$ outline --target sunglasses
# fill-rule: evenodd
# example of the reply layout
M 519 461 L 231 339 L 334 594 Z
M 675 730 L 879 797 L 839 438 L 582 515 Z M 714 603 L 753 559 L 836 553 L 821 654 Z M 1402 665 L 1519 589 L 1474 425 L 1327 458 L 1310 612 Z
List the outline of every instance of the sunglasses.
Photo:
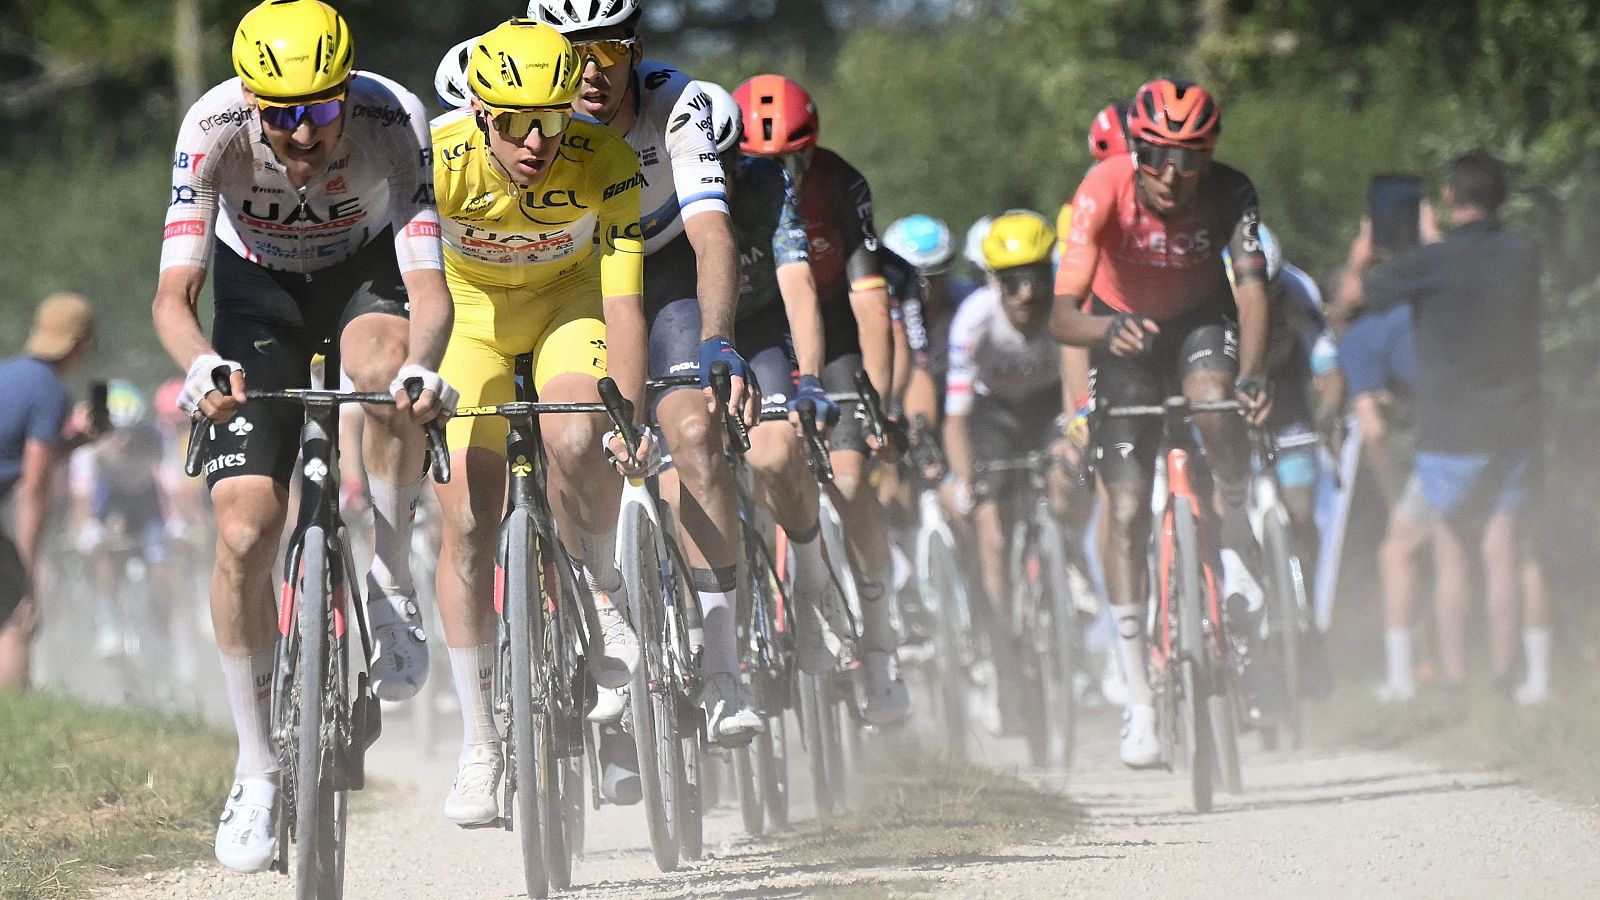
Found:
M 497 131 L 506 139 L 519 142 L 525 140 L 534 128 L 538 128 L 543 137 L 552 137 L 562 134 L 567 128 L 573 116 L 568 107 L 506 110 L 489 108 L 485 110 Z
M 1209 157 L 1209 151 L 1187 148 L 1156 145 L 1142 140 L 1135 140 L 1133 144 L 1135 156 L 1141 169 L 1146 173 L 1154 177 L 1160 177 L 1170 165 L 1180 177 L 1190 177 L 1199 173 Z
M 301 122 L 308 120 L 316 127 L 324 127 L 339 119 L 342 114 L 344 95 L 329 99 L 307 103 L 282 103 L 257 97 L 258 112 L 263 122 L 277 129 L 292 130 L 298 127 Z
M 601 68 L 607 68 L 631 58 L 633 50 L 639 40 L 635 37 L 574 42 L 573 46 L 580 58 L 593 57 Z
M 999 270 L 994 272 L 1003 292 L 1010 294 L 1018 293 L 1024 285 L 1032 284 L 1036 286 L 1049 283 L 1051 276 L 1051 265 L 1047 262 L 1014 267 Z

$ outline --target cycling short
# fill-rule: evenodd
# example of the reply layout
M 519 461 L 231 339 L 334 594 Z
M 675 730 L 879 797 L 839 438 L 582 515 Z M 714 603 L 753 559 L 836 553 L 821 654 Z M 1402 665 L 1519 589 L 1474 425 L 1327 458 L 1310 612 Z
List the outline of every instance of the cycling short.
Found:
M 1054 432 L 1052 424 L 1063 412 L 1062 390 L 1057 383 L 1023 397 L 1005 400 L 985 395 L 976 396 L 969 418 L 969 430 L 973 461 L 977 464 L 1019 459 L 1033 452 L 1048 449 Z M 1008 472 L 989 476 L 974 477 L 974 494 L 980 497 L 996 497 L 1009 485 L 1028 481 L 1026 472 Z
M 152 523 L 159 528 L 164 526 L 161 495 L 158 488 L 153 482 L 131 490 L 125 485 L 119 485 L 114 478 L 103 475 L 95 479 L 90 498 L 90 512 L 93 518 L 105 525 L 114 519 L 119 519 L 130 534 L 141 532 L 147 523 Z
M 525 354 L 533 355 L 534 391 L 538 391 L 559 375 L 571 373 L 598 379 L 606 374 L 606 337 L 599 271 L 581 271 L 580 276 L 537 288 L 504 288 L 467 283 L 455 270 L 447 270 L 447 281 L 455 306 L 455 321 L 440 369 L 441 377 L 460 393 L 458 407 L 465 408 L 502 404 L 516 400 L 515 359 Z M 447 442 L 453 452 L 473 446 L 504 456 L 509 424 L 501 416 L 453 417 L 447 425 Z
M 1275 469 L 1279 484 L 1283 489 L 1292 490 L 1310 489 L 1315 487 L 1319 475 L 1318 445 L 1306 445 L 1279 451 L 1275 459 Z M 1312 433 L 1312 429 L 1304 424 L 1296 423 L 1273 431 L 1275 438 L 1280 441 Z
M 1402 303 L 1389 310 L 1360 317 L 1349 327 L 1338 345 L 1339 365 L 1345 376 L 1349 395 L 1353 397 L 1385 389 L 1409 391 L 1416 382 L 1418 367 L 1412 335 L 1412 321 L 1410 305 Z
M 216 308 L 212 341 L 220 356 L 241 364 L 250 388 L 272 390 L 309 387 L 312 356 L 327 352 L 346 327 L 360 315 L 379 314 L 408 318 L 408 301 L 395 256 L 391 231 L 385 231 L 347 260 L 306 275 L 277 272 L 249 262 L 218 241 L 212 272 Z M 297 405 L 257 401 L 226 422 L 212 424 L 203 462 L 208 485 L 213 488 L 222 479 L 243 475 L 265 475 L 287 488 L 297 458 L 304 413 Z
M 798 382 L 798 366 L 793 349 L 792 338 L 786 313 L 782 306 L 774 306 L 736 323 L 735 348 L 748 363 L 751 372 L 761 391 L 761 409 L 764 414 L 786 411 Z
M 1090 349 L 1091 391 L 1097 403 L 1116 406 L 1161 404 L 1167 397 L 1181 392 L 1184 377 L 1195 371 L 1222 371 L 1231 380 L 1237 376 L 1239 364 L 1237 333 L 1231 305 L 1215 303 L 1200 306 L 1161 324 L 1148 352 L 1130 357 L 1113 355 L 1103 341 Z M 1161 420 L 1154 418 L 1108 419 L 1099 424 L 1095 437 L 1098 472 L 1107 483 L 1151 478 L 1163 428 Z M 1091 312 L 1096 315 L 1112 315 L 1116 312 L 1096 297 Z
M 1428 505 L 1433 512 L 1448 519 L 1486 519 L 1490 514 L 1516 512 L 1524 507 L 1538 484 L 1537 462 L 1534 453 L 1520 450 L 1478 454 L 1441 453 L 1418 450 L 1415 461 L 1416 476 Z
M 865 407 L 855 400 L 839 404 L 840 414 L 838 422 L 830 432 L 829 443 L 832 451 L 849 451 L 866 455 L 871 453 L 867 440 L 868 426 Z M 830 358 L 825 366 L 822 378 L 824 389 L 830 394 L 857 394 L 856 374 L 864 367 L 859 352 Z

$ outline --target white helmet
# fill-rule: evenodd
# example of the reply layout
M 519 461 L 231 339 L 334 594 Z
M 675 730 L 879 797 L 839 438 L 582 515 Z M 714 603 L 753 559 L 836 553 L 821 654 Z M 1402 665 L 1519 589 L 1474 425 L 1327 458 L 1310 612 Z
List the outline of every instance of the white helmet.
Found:
M 572 32 L 605 27 L 627 23 L 639 14 L 639 0 L 529 0 L 526 17 L 546 23 L 563 34 Z
M 471 99 L 466 72 L 473 46 L 479 38 L 475 37 L 461 42 L 450 49 L 442 59 L 436 73 L 434 84 L 440 103 L 450 109 L 458 109 L 467 106 Z
M 1276 283 L 1281 272 L 1283 263 L 1281 246 L 1273 232 L 1263 222 L 1257 225 L 1257 235 L 1261 250 L 1266 258 L 1267 281 L 1270 285 Z M 1231 285 L 1234 281 L 1231 252 L 1225 247 L 1222 254 L 1226 275 Z
M 987 236 L 993 221 L 993 216 L 983 216 L 970 227 L 966 235 L 963 253 L 964 258 L 980 271 L 985 273 L 988 269 L 982 248 L 983 241 Z
M 707 95 L 710 101 L 710 115 L 717 152 L 723 154 L 738 146 L 743 136 L 743 120 L 741 108 L 731 94 L 718 84 L 708 81 L 700 80 L 693 83 Z

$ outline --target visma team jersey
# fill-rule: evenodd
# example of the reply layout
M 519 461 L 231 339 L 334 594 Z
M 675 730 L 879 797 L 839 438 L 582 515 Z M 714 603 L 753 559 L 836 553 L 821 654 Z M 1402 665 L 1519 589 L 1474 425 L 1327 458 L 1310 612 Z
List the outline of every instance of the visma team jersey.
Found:
M 187 113 L 176 144 L 170 205 L 165 224 L 161 267 L 190 266 L 209 268 L 215 237 L 245 259 L 271 269 L 307 274 L 340 263 L 387 229 L 392 229 L 400 272 L 441 268 L 440 227 L 433 200 L 431 162 L 425 112 L 415 96 L 390 80 L 363 71 L 352 80 L 345 104 L 343 133 L 325 170 L 297 191 L 265 138 L 255 110 L 246 101 L 239 78 L 229 79 L 206 93 Z
M 431 124 L 436 159 L 433 172 L 449 271 L 473 284 L 509 288 L 549 285 L 599 267 L 602 296 L 637 294 L 641 289 L 641 246 L 638 217 L 641 178 L 636 160 L 626 143 L 599 125 L 575 120 L 562 136 L 562 147 L 541 183 L 522 190 L 498 170 L 471 109 L 442 115 Z
M 637 115 L 625 138 L 636 153 L 644 184 L 639 213 L 646 254 L 654 253 L 684 233 L 684 220 L 704 211 L 728 212 L 725 178 L 716 151 L 708 96 L 685 74 L 657 61 L 643 60 L 634 72 Z
M 753 318 L 780 304 L 782 299 L 776 272 L 786 265 L 809 262 L 809 251 L 804 224 L 799 217 L 798 202 L 787 172 L 773 160 L 743 155 L 737 165 L 731 200 L 733 226 L 740 258 L 740 288 L 737 317 L 742 320 Z
M 945 397 L 945 414 L 953 416 L 970 415 L 976 394 L 1004 401 L 1027 398 L 1060 381 L 1060 347 L 1042 324 L 1035 336 L 1029 337 L 1014 328 L 1006 317 L 997 291 L 987 286 L 975 290 L 962 304 L 950 327 L 948 380 Z

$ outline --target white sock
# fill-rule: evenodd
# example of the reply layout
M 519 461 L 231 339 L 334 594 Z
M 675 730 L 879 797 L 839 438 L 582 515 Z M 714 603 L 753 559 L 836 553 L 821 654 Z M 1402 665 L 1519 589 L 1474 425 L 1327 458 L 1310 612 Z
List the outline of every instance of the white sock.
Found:
M 1148 651 L 1144 633 L 1144 624 L 1146 609 L 1144 604 L 1112 605 L 1112 611 L 1118 635 L 1117 644 L 1127 687 L 1127 705 L 1132 706 L 1153 706 L 1153 693 L 1149 684 L 1146 666 Z
M 591 593 L 616 594 L 622 587 L 622 577 L 615 560 L 616 533 L 614 529 L 601 533 L 580 531 L 578 537 L 581 550 L 578 559 Z M 620 603 L 619 608 L 624 608 Z
M 864 650 L 880 650 L 893 652 L 898 645 L 898 637 L 895 630 L 894 617 L 895 596 L 892 590 L 892 568 L 879 573 L 875 581 L 861 579 L 858 583 L 862 609 L 862 621 L 860 625 L 862 636 L 861 644 Z
M 1385 633 L 1386 667 L 1387 683 L 1392 689 L 1404 693 L 1412 693 L 1415 689 L 1412 637 L 1410 629 L 1404 628 L 1386 628 Z
M 220 653 L 221 669 L 226 697 L 233 717 L 239 744 L 239 755 L 235 771 L 236 777 L 268 777 L 279 771 L 279 764 L 269 738 L 271 687 L 275 649 L 268 649 L 246 657 L 235 657 Z
M 1542 697 L 1548 693 L 1550 676 L 1551 635 L 1548 629 L 1540 628 L 1531 628 L 1524 631 L 1523 638 L 1524 642 L 1526 670 L 1526 685 L 1530 692 Z
M 491 682 L 493 674 L 494 644 L 487 643 L 464 648 L 448 647 L 453 680 L 460 704 L 463 721 L 463 748 L 466 753 L 476 745 L 497 744 L 498 738 L 491 711 Z
M 704 677 L 725 673 L 738 673 L 739 667 L 735 613 L 736 591 L 698 591 L 704 632 L 704 649 L 701 659 L 701 672 Z
M 416 506 L 424 484 L 423 478 L 407 484 L 397 485 L 369 476 L 369 490 L 374 517 L 374 554 L 370 576 L 374 593 L 413 595 L 415 589 L 410 568 L 411 542 Z

